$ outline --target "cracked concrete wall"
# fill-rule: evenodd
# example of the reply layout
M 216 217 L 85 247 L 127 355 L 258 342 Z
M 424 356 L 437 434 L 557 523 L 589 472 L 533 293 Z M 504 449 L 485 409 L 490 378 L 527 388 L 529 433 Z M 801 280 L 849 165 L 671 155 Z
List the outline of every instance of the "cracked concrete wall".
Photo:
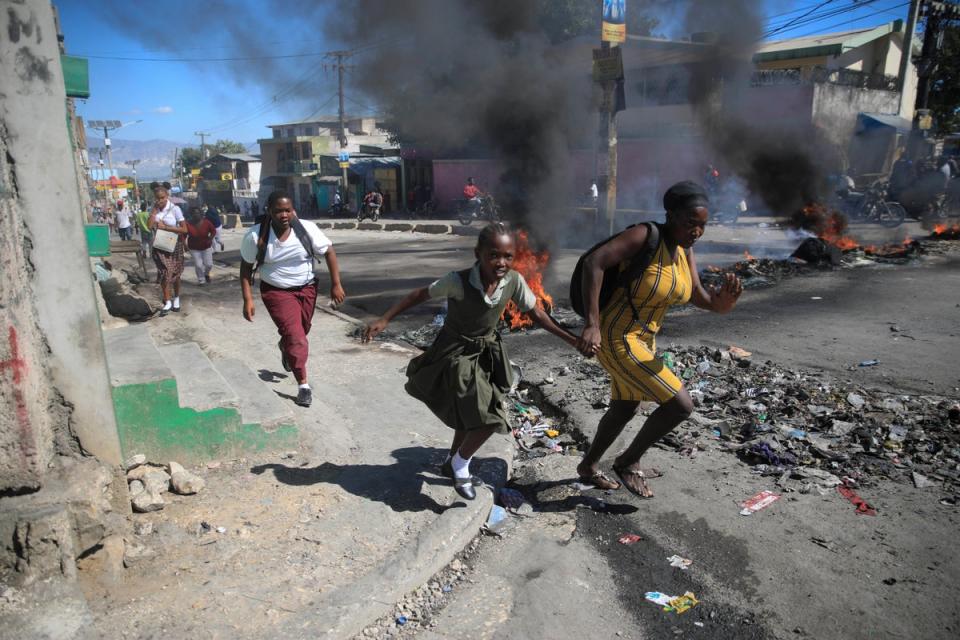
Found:
M 111 464 L 120 462 L 120 451 L 93 282 L 82 223 L 82 205 L 66 118 L 66 99 L 52 8 L 47 0 L 0 0 L 0 81 L 0 493 L 35 489 L 54 456 L 82 450 Z

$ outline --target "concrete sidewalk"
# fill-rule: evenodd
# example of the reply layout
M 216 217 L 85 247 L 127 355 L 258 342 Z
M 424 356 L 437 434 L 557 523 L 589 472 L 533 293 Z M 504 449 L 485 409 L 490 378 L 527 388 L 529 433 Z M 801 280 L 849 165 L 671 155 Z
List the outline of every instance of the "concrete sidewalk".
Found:
M 201 632 L 212 637 L 269 637 L 281 626 L 288 637 L 351 637 L 440 569 L 476 535 L 492 505 L 491 490 L 479 491 L 477 500 L 466 503 L 455 494 L 450 482 L 436 474 L 453 433 L 403 390 L 403 369 L 417 351 L 403 345 L 381 342 L 366 347 L 350 336 L 355 326 L 347 318 L 317 311 L 311 333 L 310 374 L 315 404 L 307 410 L 291 403 L 297 386 L 280 365 L 276 329 L 259 300 L 254 323 L 241 319 L 235 280 L 227 280 L 184 297 L 184 312 L 148 323 L 157 345 L 194 341 L 210 359 L 235 358 L 260 375 L 265 393 L 274 394 L 292 408 L 301 438 L 299 449 L 238 460 L 212 460 L 193 469 L 205 478 L 208 488 L 197 496 L 177 497 L 162 511 L 132 516 L 137 531 L 149 522 L 153 532 L 134 536 L 149 552 L 124 572 L 122 588 L 103 588 L 107 598 L 91 598 L 96 631 L 106 636 L 136 620 L 137 636 L 166 632 L 180 638 Z M 493 438 L 474 470 L 492 486 L 502 485 L 510 474 L 513 444 L 503 436 Z

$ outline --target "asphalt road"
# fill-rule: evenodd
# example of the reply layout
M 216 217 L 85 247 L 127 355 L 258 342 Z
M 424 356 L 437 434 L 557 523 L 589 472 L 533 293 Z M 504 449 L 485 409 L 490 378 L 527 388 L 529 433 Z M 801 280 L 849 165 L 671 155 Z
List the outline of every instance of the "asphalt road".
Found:
M 735 503 L 769 486 L 728 453 L 708 452 L 693 460 L 655 449 L 650 462 L 667 471 L 667 477 L 655 483 L 656 499 L 640 502 L 624 493 L 575 492 L 569 485 L 577 457 L 554 456 L 517 467 L 516 485 L 539 510 L 501 540 L 485 538 L 473 563 L 471 583 L 453 593 L 428 630 L 404 629 L 399 634 L 431 638 L 686 637 L 719 638 L 954 638 L 960 627 L 960 612 L 956 600 L 960 562 L 953 542 L 960 519 L 955 508 L 939 505 L 940 494 L 887 483 L 873 488 L 868 499 L 882 511 L 878 518 L 859 517 L 842 501 L 796 495 L 751 518 L 738 517 Z M 747 290 L 736 310 L 724 318 L 687 308 L 669 315 L 659 344 L 737 345 L 789 367 L 820 369 L 842 381 L 912 393 L 935 393 L 957 398 L 960 379 L 956 363 L 960 357 L 960 253 L 955 250 L 905 266 L 882 265 L 830 271 L 786 280 L 771 288 Z M 472 261 L 473 238 L 331 230 L 343 268 L 348 313 L 367 318 L 380 313 L 407 291 Z M 711 228 L 698 252 L 701 265 L 736 261 L 746 249 L 753 255 L 785 256 L 797 242 L 775 228 Z M 508 346 L 534 383 L 577 357 L 551 337 L 539 331 L 508 336 Z M 702 603 L 684 615 L 668 614 L 642 599 L 647 590 L 679 595 L 689 589 Z M 558 251 L 546 287 L 561 299 L 579 250 Z M 589 437 L 601 413 L 584 403 L 565 408 L 571 421 Z M 396 321 L 395 329 L 413 328 L 428 322 L 439 306 L 433 303 Z M 907 228 L 891 232 L 866 228 L 862 241 L 900 241 Z M 675 553 L 695 561 L 687 572 L 669 566 L 665 558 Z M 644 541 L 627 547 L 616 542 L 621 533 L 638 533 Z M 877 367 L 855 366 L 867 359 L 879 359 Z M 631 424 L 621 442 L 631 437 L 638 424 Z

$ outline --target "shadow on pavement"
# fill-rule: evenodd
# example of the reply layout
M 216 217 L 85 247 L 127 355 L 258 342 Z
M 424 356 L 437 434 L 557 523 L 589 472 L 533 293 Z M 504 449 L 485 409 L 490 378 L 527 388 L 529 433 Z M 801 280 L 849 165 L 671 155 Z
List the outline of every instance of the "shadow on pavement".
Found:
M 391 454 L 397 461 L 393 464 L 382 465 L 368 464 L 340 465 L 326 462 L 314 467 L 292 467 L 275 463 L 258 465 L 251 468 L 251 473 L 259 475 L 269 470 L 280 483 L 296 486 L 319 484 L 335 484 L 351 494 L 369 500 L 383 503 L 396 512 L 411 512 L 430 511 L 438 515 L 453 507 L 465 507 L 464 503 L 458 499 L 450 505 L 441 504 L 423 492 L 423 484 L 449 486 L 451 497 L 455 497 L 450 480 L 435 475 L 433 471 L 446 454 L 446 450 L 427 447 L 406 447 L 394 450 Z M 497 458 L 485 459 L 475 459 L 475 473 L 489 482 L 506 474 L 506 462 Z

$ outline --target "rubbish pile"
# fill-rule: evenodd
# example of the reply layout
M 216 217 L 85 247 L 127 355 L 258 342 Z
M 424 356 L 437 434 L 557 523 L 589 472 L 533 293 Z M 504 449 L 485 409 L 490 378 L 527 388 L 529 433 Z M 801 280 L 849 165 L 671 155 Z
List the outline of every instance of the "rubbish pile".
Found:
M 571 435 L 562 433 L 561 424 L 557 419 L 546 416 L 529 398 L 529 388 L 516 390 L 513 394 L 511 411 L 515 425 L 511 432 L 521 453 L 521 459 L 529 459 L 541 457 L 555 453 L 564 454 L 575 454 L 579 451 L 578 444 Z
M 123 463 L 129 488 L 132 508 L 135 512 L 142 513 L 162 510 L 166 503 L 162 497 L 163 493 L 171 491 L 180 495 L 191 495 L 200 492 L 205 486 L 205 481 L 176 462 L 171 461 L 164 465 L 149 464 L 143 454 L 136 454 Z
M 659 443 L 690 457 L 715 446 L 736 454 L 756 475 L 777 477 L 776 484 L 783 491 L 824 494 L 864 484 L 883 477 L 921 487 L 940 486 L 953 496 L 945 499 L 953 505 L 960 483 L 960 403 L 934 395 L 900 395 L 845 386 L 817 373 L 793 370 L 768 362 L 754 362 L 749 352 L 735 347 L 722 350 L 707 347 L 675 348 L 661 357 L 684 382 L 697 408 L 689 420 Z M 596 363 L 584 360 L 572 366 L 584 381 L 557 404 L 567 404 L 575 393 L 600 408 L 594 396 L 607 393 L 606 377 Z

